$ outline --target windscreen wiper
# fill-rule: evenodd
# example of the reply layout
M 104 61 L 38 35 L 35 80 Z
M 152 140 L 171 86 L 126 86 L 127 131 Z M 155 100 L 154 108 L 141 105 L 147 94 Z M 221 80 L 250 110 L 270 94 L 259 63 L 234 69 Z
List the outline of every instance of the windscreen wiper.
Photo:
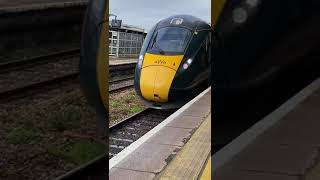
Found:
M 153 46 L 155 46 L 159 51 L 161 55 L 164 55 L 165 53 L 155 42 Z

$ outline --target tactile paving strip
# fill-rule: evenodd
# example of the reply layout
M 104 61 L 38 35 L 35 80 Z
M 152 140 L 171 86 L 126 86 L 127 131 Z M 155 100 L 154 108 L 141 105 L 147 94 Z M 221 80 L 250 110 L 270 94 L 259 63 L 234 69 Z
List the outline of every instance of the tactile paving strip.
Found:
M 207 159 L 210 154 L 211 150 L 211 112 L 205 120 L 180 152 L 176 156 L 172 161 L 166 168 L 161 175 L 160 180 L 174 179 L 197 179 L 200 174 Z

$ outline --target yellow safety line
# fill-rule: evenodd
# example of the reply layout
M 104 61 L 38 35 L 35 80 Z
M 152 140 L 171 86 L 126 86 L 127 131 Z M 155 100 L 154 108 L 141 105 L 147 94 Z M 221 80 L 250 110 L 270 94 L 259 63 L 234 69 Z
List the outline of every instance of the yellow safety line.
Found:
M 211 180 L 211 155 L 204 170 L 200 178 L 200 180 Z
M 202 123 L 200 126 L 181 150 L 177 154 L 174 158 L 163 171 L 159 176 L 159 179 L 165 180 L 170 179 L 192 179 L 196 180 L 200 175 L 203 168 L 211 151 L 211 112 Z

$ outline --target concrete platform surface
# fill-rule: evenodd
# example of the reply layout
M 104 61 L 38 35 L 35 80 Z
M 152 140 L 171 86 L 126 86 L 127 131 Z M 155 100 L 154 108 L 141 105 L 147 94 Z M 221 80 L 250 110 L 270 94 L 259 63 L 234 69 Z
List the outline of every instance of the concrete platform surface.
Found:
M 117 155 L 109 160 L 109 179 L 125 180 L 129 180 L 160 179 L 158 178 L 170 179 L 173 177 L 177 179 L 197 179 L 191 177 L 200 177 L 211 151 L 211 88 L 209 88 L 177 111 L 157 126 Z M 189 111 L 193 111 L 192 115 L 189 114 Z M 176 167 L 180 171 L 175 171 Z
M 320 179 L 320 78 L 301 91 L 265 118 L 256 124 L 237 138 L 232 142 L 213 156 L 213 178 L 221 180 L 241 179 L 252 180 L 265 180 L 269 179 L 276 180 L 296 180 L 301 179 L 316 180 Z
M 115 65 L 126 64 L 137 63 L 138 59 L 130 58 L 126 58 L 128 59 L 124 58 L 119 59 L 113 58 L 109 58 L 109 65 Z

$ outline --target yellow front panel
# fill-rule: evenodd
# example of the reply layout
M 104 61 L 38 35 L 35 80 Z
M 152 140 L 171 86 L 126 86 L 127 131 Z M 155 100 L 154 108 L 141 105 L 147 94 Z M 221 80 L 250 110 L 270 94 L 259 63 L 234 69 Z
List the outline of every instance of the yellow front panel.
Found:
M 215 0 L 213 1 L 212 2 L 212 6 L 211 10 L 212 16 L 212 21 L 213 27 L 215 26 L 221 13 L 224 6 L 226 0 Z
M 183 55 L 165 56 L 167 55 L 158 55 L 154 54 L 146 53 L 144 59 L 143 65 L 142 69 L 143 68 L 150 66 L 165 66 L 172 69 L 176 71 L 178 69 L 181 62 L 183 58 Z
M 170 88 L 174 77 L 179 66 L 183 58 L 183 55 L 169 56 L 157 55 L 146 53 L 144 59 L 141 72 L 140 81 L 140 89 L 143 97 L 149 101 L 160 102 L 167 102 Z
M 159 102 L 167 102 L 168 100 L 169 91 L 174 77 L 176 73 L 176 71 L 166 67 L 158 66 L 157 69 L 157 74 L 154 87 L 154 95 L 156 95 L 158 96 L 154 96 L 154 101 Z
M 176 73 L 174 70 L 164 66 L 148 66 L 150 67 L 143 68 L 141 72 L 140 85 L 141 92 L 143 97 L 148 100 L 150 101 L 159 102 L 167 102 L 168 100 L 169 91 L 171 86 L 171 84 Z
M 152 101 L 154 96 L 153 91 L 154 93 L 154 84 L 156 76 L 156 68 L 158 67 L 152 67 L 150 68 L 145 68 L 141 70 L 140 83 L 140 89 L 143 97 L 148 100 Z

